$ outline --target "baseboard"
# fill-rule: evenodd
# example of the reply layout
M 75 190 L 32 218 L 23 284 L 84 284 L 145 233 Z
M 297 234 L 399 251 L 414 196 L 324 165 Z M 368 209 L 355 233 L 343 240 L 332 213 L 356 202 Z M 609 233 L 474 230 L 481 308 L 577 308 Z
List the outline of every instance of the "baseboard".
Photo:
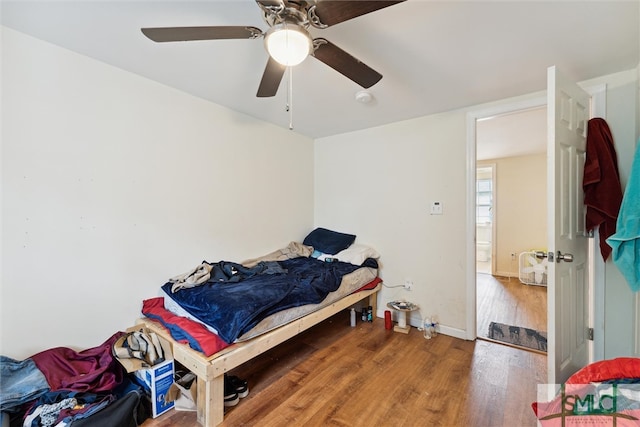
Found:
M 438 325 L 438 333 L 456 338 L 463 340 L 468 340 L 466 330 L 451 327 L 444 325 Z M 411 326 L 417 328 L 422 328 L 423 319 L 420 318 L 419 315 L 412 312 L 407 318 L 407 323 Z M 378 310 L 376 314 L 378 318 L 384 318 L 384 310 Z
M 493 273 L 494 276 L 498 276 L 508 278 L 513 278 L 517 280 L 519 280 L 519 275 L 518 273 L 502 271 L 498 271 Z
M 446 335 L 463 340 L 468 340 L 466 331 L 456 328 L 451 327 L 444 325 L 439 325 L 438 332 L 444 335 Z

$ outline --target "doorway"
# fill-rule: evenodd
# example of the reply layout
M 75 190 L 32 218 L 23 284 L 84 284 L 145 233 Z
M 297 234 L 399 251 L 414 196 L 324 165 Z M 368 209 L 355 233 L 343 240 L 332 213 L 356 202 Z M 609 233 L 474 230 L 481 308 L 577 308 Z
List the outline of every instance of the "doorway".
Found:
M 547 301 L 546 288 L 523 283 L 520 276 L 522 254 L 545 249 L 547 237 L 546 174 L 546 105 L 541 105 L 496 114 L 476 120 L 476 219 L 475 230 L 476 252 L 476 333 L 479 338 L 488 338 L 491 323 L 501 323 L 546 332 L 547 326 Z
M 469 172 L 467 178 L 467 216 L 466 227 L 468 239 L 466 259 L 468 266 L 473 266 L 475 262 L 475 203 L 476 155 L 476 126 L 479 120 L 503 114 L 547 105 L 547 99 L 545 95 L 540 97 L 506 103 L 487 107 L 481 110 L 471 111 L 467 114 L 467 164 Z M 594 339 L 590 346 L 590 360 L 599 360 L 603 358 L 605 334 L 604 327 L 604 264 L 600 257 L 594 256 L 595 247 L 592 242 L 588 250 L 589 270 L 589 325 L 594 331 Z M 477 292 L 477 277 L 475 268 L 466 268 L 467 296 L 466 309 L 469 314 L 466 318 L 465 329 L 467 339 L 474 340 L 480 336 L 477 332 L 476 300 Z M 585 88 L 591 97 L 590 116 L 606 118 L 606 85 L 602 84 Z M 554 360 L 556 355 L 555 342 L 554 336 L 549 348 L 549 361 Z M 555 328 L 557 324 L 556 319 L 547 311 L 549 328 Z M 551 293 L 548 297 L 549 304 L 554 301 L 555 296 Z

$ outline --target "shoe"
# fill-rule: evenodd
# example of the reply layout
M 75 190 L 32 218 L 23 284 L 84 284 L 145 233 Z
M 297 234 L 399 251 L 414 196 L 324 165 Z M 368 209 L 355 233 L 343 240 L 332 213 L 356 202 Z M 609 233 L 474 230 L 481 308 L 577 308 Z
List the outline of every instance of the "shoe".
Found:
M 224 402 L 224 406 L 226 407 L 230 407 L 235 406 L 238 404 L 240 399 L 238 395 L 235 391 L 231 390 L 225 390 Z
M 176 374 L 175 382 L 179 385 L 186 389 L 190 389 L 191 386 L 196 379 L 196 375 L 190 372 L 189 372 L 178 377 L 178 374 Z
M 227 378 L 225 373 L 224 390 L 224 407 L 230 407 L 234 406 L 238 404 L 240 399 L 238 394 L 235 390 L 235 388 Z
M 240 398 L 244 398 L 248 396 L 249 392 L 248 386 L 248 382 L 245 380 L 243 380 L 236 376 L 228 376 L 227 379 L 231 386 L 233 388 Z

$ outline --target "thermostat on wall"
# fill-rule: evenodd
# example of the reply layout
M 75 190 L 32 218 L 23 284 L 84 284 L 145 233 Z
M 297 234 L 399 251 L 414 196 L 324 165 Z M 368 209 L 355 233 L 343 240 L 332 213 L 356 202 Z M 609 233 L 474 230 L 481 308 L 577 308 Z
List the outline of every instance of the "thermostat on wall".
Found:
M 443 213 L 443 207 L 441 203 L 437 201 L 435 201 L 431 203 L 430 212 L 431 215 L 442 215 Z

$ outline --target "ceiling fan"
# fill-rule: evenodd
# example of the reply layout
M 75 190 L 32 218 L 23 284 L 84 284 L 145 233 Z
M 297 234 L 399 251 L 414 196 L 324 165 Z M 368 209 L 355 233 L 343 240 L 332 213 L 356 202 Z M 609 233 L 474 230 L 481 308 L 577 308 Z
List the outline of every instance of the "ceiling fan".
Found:
M 382 75 L 324 38 L 312 38 L 307 29 L 311 26 L 322 29 L 407 0 L 386 1 L 378 0 L 369 1 L 323 0 L 255 0 L 263 13 L 263 18 L 270 28 L 265 32 L 254 26 L 210 26 L 186 27 L 142 28 L 143 34 L 154 42 L 232 39 L 256 39 L 264 37 L 269 57 L 257 93 L 257 97 L 270 97 L 275 96 L 287 66 L 297 65 L 310 55 L 314 57 L 350 79 L 364 88 L 369 88 L 381 79 Z

